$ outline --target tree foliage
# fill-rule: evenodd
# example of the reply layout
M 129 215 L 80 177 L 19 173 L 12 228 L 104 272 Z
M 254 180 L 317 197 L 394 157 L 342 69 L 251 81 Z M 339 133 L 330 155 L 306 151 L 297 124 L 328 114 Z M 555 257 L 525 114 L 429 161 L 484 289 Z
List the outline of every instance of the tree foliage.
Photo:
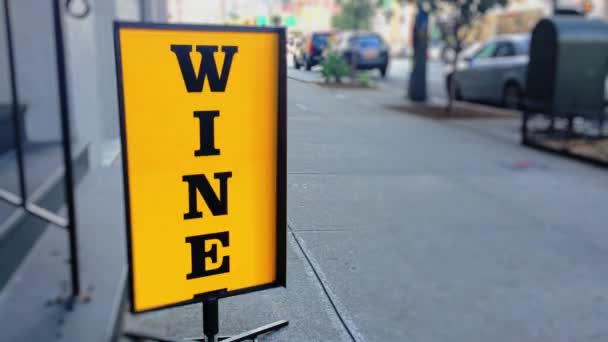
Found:
M 371 27 L 370 22 L 374 12 L 376 1 L 372 0 L 343 0 L 341 4 L 342 6 L 342 12 L 332 18 L 332 25 L 335 29 L 350 30 L 367 30 Z
M 463 42 L 474 26 L 490 9 L 505 6 L 508 0 L 418 0 L 423 2 L 423 7 L 428 9 L 430 13 L 434 14 L 436 18 L 441 18 L 440 23 L 442 27 L 442 37 L 445 43 L 453 44 L 458 53 L 462 47 Z

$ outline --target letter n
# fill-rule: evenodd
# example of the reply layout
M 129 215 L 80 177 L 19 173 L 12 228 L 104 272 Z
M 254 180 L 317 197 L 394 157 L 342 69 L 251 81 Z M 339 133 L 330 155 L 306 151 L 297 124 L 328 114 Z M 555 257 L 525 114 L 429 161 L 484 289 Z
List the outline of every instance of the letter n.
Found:
M 215 173 L 214 178 L 219 180 L 220 187 L 219 196 L 216 194 L 208 180 L 204 174 L 190 175 L 186 175 L 182 177 L 183 181 L 188 183 L 188 195 L 189 211 L 183 215 L 185 220 L 189 219 L 202 218 L 203 214 L 198 208 L 198 200 L 197 191 L 201 195 L 207 205 L 213 216 L 223 215 L 227 214 L 228 195 L 227 191 L 228 179 L 232 176 L 232 172 L 222 172 L 220 173 Z

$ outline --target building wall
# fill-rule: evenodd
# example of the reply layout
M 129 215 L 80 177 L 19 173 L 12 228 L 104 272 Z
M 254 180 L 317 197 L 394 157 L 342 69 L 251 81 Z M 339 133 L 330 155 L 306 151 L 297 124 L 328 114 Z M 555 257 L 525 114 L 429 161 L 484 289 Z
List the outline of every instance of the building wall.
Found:
M 0 6 L 0 104 L 5 104 L 9 103 L 10 99 L 9 75 L 8 62 L 8 52 L 6 48 L 7 43 L 4 19 L 4 6 Z
M 288 16 L 297 18 L 294 29 L 305 32 L 318 31 L 326 31 L 331 29 L 331 17 L 336 14 L 338 0 L 294 0 L 287 2 L 279 0 L 167 0 L 168 21 L 172 22 L 218 24 L 256 25 L 258 18 L 263 17 L 268 25 L 272 25 L 271 18 L 276 17 L 283 19 Z
M 393 0 L 388 10 L 377 10 L 372 20 L 371 30 L 382 36 L 385 41 L 389 44 L 392 55 L 406 55 L 411 48 L 411 38 L 413 25 L 416 11 L 415 4 Z
M 224 0 L 207 0 L 203 1 L 193 0 L 168 0 L 168 6 L 169 22 L 195 23 L 218 24 L 223 22 L 222 4 Z
M 594 18 L 598 18 L 606 20 L 608 20 L 608 0 L 591 0 L 591 1 L 593 5 L 591 10 L 588 14 L 588 16 Z
M 9 1 L 9 9 L 11 18 L 13 43 L 16 66 L 17 88 L 21 104 L 27 105 L 27 113 L 25 123 L 26 134 L 34 141 L 58 140 L 60 135 L 59 114 L 57 94 L 57 83 L 56 58 L 54 48 L 51 1 L 21 0 L 19 1 Z M 3 95 L 9 92 L 2 90 Z M 1 26 L 5 25 L 4 18 Z
M 95 141 L 119 137 L 114 56 L 113 27 L 113 20 L 139 21 L 143 19 L 150 21 L 166 21 L 166 6 L 164 0 L 89 0 L 92 10 L 87 17 L 80 19 L 64 13 L 64 38 L 68 77 L 68 87 L 74 137 L 83 141 Z M 60 141 L 60 128 L 55 45 L 51 1 L 27 0 L 9 0 L 16 63 L 17 85 L 21 102 L 27 106 L 25 125 L 28 141 L 36 143 Z M 8 71 L 7 60 L 3 56 L 0 61 L 0 102 L 8 102 L 10 93 L 8 86 Z M 0 16 L 0 46 L 5 54 L 6 36 L 4 30 L 4 16 Z

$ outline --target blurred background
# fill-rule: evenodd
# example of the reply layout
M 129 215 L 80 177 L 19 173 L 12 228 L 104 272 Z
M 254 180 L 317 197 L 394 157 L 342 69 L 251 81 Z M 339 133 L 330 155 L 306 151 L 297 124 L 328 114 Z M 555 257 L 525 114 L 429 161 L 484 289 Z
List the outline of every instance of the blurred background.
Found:
M 263 337 L 266 341 L 608 341 L 608 267 L 605 261 L 608 249 L 608 137 L 607 120 L 608 30 L 608 0 L 0 0 L 0 341 L 125 341 L 128 330 L 183 339 L 201 334 L 201 306 L 188 306 L 135 316 L 129 315 L 121 151 L 113 35 L 113 21 L 285 27 L 287 33 L 288 153 L 288 287 L 221 300 L 221 331 L 232 334 L 279 319 L 290 319 L 290 327 Z
M 392 55 L 406 55 L 412 43 L 411 36 L 416 10 L 416 1 L 385 0 L 381 1 L 299 0 L 286 1 L 282 0 L 273 1 L 269 0 L 211 0 L 202 2 L 195 0 L 168 0 L 167 5 L 169 22 L 187 22 L 265 26 L 285 26 L 291 31 L 307 34 L 316 31 L 328 31 L 341 28 L 354 29 L 355 16 L 359 15 L 358 21 L 361 29 L 367 29 L 380 34 L 390 47 Z M 554 3 L 550 1 L 536 0 L 515 0 L 492 9 L 475 24 L 476 28 L 470 35 L 469 42 L 482 41 L 496 35 L 514 33 L 529 33 L 539 18 L 552 14 Z M 578 1 L 574 0 L 559 0 L 556 5 L 561 9 L 569 9 L 579 11 L 592 18 L 607 18 L 608 8 L 605 1 L 599 0 Z M 442 27 L 448 19 L 450 12 L 439 13 L 430 20 L 429 29 L 432 43 L 440 44 Z M 437 59 L 439 52 L 434 50 L 432 57 Z M 356 4 L 354 12 L 352 4 Z M 360 13 L 353 13 L 360 9 Z

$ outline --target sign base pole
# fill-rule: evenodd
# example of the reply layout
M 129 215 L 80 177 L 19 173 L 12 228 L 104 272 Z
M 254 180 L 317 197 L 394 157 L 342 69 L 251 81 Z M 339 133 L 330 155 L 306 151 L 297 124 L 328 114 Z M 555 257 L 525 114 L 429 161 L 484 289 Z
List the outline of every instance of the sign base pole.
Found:
M 286 327 L 290 323 L 286 320 L 281 320 L 232 336 L 218 336 L 219 330 L 219 311 L 217 298 L 210 298 L 204 300 L 202 304 L 203 308 L 203 331 L 204 337 L 200 338 L 189 338 L 185 341 L 215 342 L 221 341 L 224 342 L 232 342 L 252 340 L 256 342 L 259 335 L 260 335 Z M 132 340 L 136 341 L 144 339 L 162 342 L 171 342 L 184 341 L 179 339 L 167 337 L 156 336 L 144 333 L 127 331 L 122 335 Z
M 219 331 L 219 315 L 218 300 L 215 298 L 203 301 L 203 333 L 205 337 L 204 340 L 206 342 L 217 342 L 218 340 L 217 335 Z

